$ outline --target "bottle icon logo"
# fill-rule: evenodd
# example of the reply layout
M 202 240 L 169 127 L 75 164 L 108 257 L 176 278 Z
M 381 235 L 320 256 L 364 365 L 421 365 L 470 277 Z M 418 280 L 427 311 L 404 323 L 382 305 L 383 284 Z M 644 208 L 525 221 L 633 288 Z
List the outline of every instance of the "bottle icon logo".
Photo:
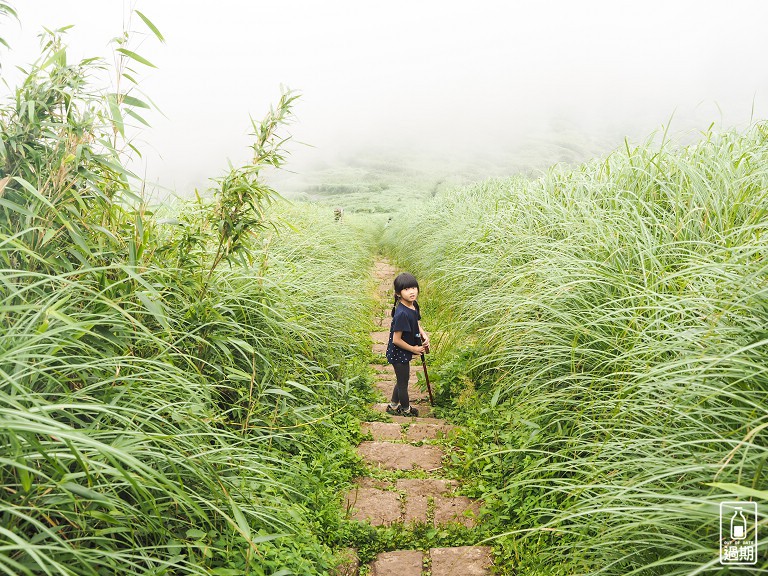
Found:
M 742 540 L 746 538 L 747 532 L 747 522 L 742 512 L 742 508 L 738 507 L 731 518 L 730 527 L 731 538 L 735 540 Z
M 720 502 L 720 564 L 725 565 L 755 565 L 757 561 L 758 546 L 757 527 L 757 502 L 744 501 L 742 502 Z

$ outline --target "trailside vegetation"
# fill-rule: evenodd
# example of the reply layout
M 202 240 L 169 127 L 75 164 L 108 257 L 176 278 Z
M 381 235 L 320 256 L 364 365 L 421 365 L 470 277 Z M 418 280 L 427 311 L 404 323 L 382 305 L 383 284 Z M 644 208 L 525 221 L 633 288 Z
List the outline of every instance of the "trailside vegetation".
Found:
M 699 143 L 679 149 L 670 144 L 630 146 L 576 168 L 554 167 L 537 180 L 514 177 L 443 192 L 424 208 L 385 230 L 386 245 L 402 266 L 424 279 L 423 308 L 443 337 L 433 339 L 442 369 L 434 371 L 440 401 L 465 428 L 454 464 L 488 506 L 484 524 L 492 527 L 509 574 L 689 574 L 706 569 L 719 574 L 719 502 L 738 499 L 759 501 L 760 547 L 768 544 L 764 503 L 768 496 L 765 462 L 768 457 L 768 259 L 768 126 L 759 123 L 743 134 L 707 132 Z
M 249 574 L 318 574 L 334 566 L 326 519 L 338 517 L 338 487 L 349 481 L 358 461 L 349 444 L 360 428 L 346 410 L 357 405 L 365 380 L 367 309 L 364 290 L 340 290 L 347 285 L 367 286 L 370 258 L 358 227 L 332 225 L 331 210 L 288 204 L 264 183 L 260 171 L 283 163 L 281 127 L 289 120 L 296 95 L 287 91 L 261 123 L 254 122 L 253 161 L 216 179 L 212 190 L 186 203 L 160 208 L 149 205 L 124 162 L 126 121 L 143 122 L 138 110 L 150 107 L 138 94 L 136 69 L 152 64 L 130 48 L 130 33 L 117 39 L 122 90 L 104 93 L 90 83 L 91 73 L 106 66 L 97 59 L 70 64 L 60 30 L 45 35 L 42 56 L 0 109 L 0 528 L 0 572 L 4 574 Z M 145 16 L 140 18 L 159 39 L 163 37 Z

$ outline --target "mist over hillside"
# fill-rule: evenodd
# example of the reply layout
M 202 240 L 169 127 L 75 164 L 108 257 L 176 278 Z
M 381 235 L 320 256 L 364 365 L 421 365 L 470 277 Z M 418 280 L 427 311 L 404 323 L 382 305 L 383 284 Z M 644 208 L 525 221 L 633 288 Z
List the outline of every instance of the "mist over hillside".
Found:
M 712 122 L 695 126 L 695 119 L 660 121 L 654 130 L 632 124 L 631 118 L 621 131 L 618 127 L 599 131 L 560 117 L 521 135 L 511 134 L 505 141 L 480 142 L 468 137 L 466 143 L 447 140 L 421 145 L 417 142 L 404 142 L 401 147 L 385 143 L 360 143 L 358 148 L 337 150 L 335 154 L 291 141 L 287 147 L 290 152 L 288 164 L 283 171 L 270 173 L 268 179 L 286 198 L 312 201 L 344 207 L 348 211 L 382 213 L 397 212 L 403 204 L 435 195 L 438 191 L 488 179 L 520 175 L 535 179 L 556 164 L 576 166 L 595 158 L 603 157 L 618 149 L 641 144 L 658 145 L 665 139 L 674 146 L 683 146 L 699 140 Z
M 1 48 L 3 78 L 12 86 L 18 69 L 39 57 L 39 31 L 73 24 L 66 32 L 69 62 L 100 55 L 113 62 L 110 43 L 128 23 L 142 36 L 141 54 L 156 66 L 141 73 L 141 89 L 163 112 L 142 111 L 151 127 L 140 126 L 134 142 L 143 154 L 130 165 L 152 187 L 188 198 L 212 185 L 208 180 L 249 159 L 249 116 L 259 119 L 284 85 L 301 93 L 291 128 L 289 174 L 274 176 L 287 194 L 312 194 L 316 186 L 345 184 L 337 172 L 351 172 L 358 164 L 395 163 L 427 181 L 415 187 L 428 190 L 441 178 L 462 182 L 518 172 L 535 173 L 557 162 L 578 163 L 622 146 L 625 137 L 638 143 L 669 123 L 675 139 L 702 132 L 713 122 L 722 129 L 744 129 L 751 121 L 768 117 L 768 80 L 750 56 L 765 53 L 768 4 L 755 0 L 740 0 L 732 11 L 713 1 L 679 0 L 674 3 L 652 0 L 633 6 L 606 1 L 518 3 L 490 0 L 479 5 L 452 1 L 391 2 L 385 7 L 366 3 L 293 0 L 277 3 L 233 1 L 211 7 L 198 1 L 134 2 L 161 30 L 167 42 L 152 42 L 148 31 L 123 2 L 38 0 L 17 4 L 20 24 L 8 21 L 2 34 L 12 49 Z

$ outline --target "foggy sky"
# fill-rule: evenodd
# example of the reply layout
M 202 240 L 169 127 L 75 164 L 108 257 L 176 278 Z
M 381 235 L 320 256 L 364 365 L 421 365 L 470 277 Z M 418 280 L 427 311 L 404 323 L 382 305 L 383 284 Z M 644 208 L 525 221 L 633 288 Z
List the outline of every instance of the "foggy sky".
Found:
M 373 147 L 408 154 L 455 155 L 509 150 L 563 128 L 619 146 L 624 135 L 641 139 L 672 119 L 673 134 L 706 129 L 712 121 L 722 128 L 742 127 L 768 116 L 768 68 L 764 65 L 768 36 L 764 33 L 768 3 L 756 0 L 734 2 L 659 0 L 641 2 L 560 0 L 535 2 L 508 1 L 398 0 L 388 2 L 287 0 L 227 0 L 215 3 L 192 0 L 66 0 L 10 0 L 19 13 L 21 24 L 7 20 L 0 24 L 13 49 L 0 51 L 5 79 L 15 82 L 12 65 L 30 62 L 38 55 L 36 36 L 42 28 L 76 24 L 68 34 L 71 61 L 96 54 L 111 58 L 108 40 L 120 34 L 131 5 L 145 13 L 158 26 L 168 42 L 163 46 L 135 16 L 131 28 L 141 32 L 136 50 L 159 67 L 142 71 L 141 88 L 166 114 L 148 113 L 152 128 L 140 131 L 136 143 L 144 152 L 144 160 L 134 166 L 150 181 L 185 194 L 226 170 L 227 159 L 240 164 L 248 159 L 249 114 L 259 120 L 285 85 L 302 93 L 296 106 L 290 169 L 301 172 L 322 161 L 334 161 Z

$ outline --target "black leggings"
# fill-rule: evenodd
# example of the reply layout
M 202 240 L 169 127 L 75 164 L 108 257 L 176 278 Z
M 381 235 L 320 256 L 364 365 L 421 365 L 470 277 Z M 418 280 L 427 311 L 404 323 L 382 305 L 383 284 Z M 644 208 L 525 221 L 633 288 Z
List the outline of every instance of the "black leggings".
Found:
M 392 363 L 396 377 L 396 383 L 393 392 L 391 402 L 393 404 L 400 404 L 401 409 L 409 409 L 409 404 L 408 385 L 410 373 L 410 363 Z

